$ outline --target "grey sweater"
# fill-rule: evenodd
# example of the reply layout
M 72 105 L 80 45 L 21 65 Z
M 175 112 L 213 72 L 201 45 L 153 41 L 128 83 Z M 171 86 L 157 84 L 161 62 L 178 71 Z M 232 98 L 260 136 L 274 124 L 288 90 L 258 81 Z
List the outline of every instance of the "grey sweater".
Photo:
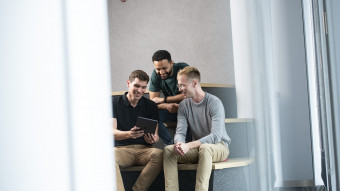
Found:
M 205 92 L 205 96 L 203 100 L 199 103 L 195 103 L 191 98 L 187 98 L 180 102 L 178 112 L 178 119 L 175 137 L 174 140 L 176 142 L 185 142 L 186 132 L 188 127 L 191 129 L 193 140 L 199 140 L 202 144 L 207 143 L 214 144 L 222 142 L 227 146 L 230 144 L 231 140 L 227 133 L 225 126 L 225 113 L 224 108 L 220 99 L 213 95 Z

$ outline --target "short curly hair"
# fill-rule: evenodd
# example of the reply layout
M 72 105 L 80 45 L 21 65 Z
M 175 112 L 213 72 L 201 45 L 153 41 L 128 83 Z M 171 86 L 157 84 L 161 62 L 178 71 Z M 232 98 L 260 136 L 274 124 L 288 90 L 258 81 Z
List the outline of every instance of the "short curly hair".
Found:
M 159 50 L 157 51 L 153 54 L 152 59 L 153 63 L 155 61 L 160 61 L 166 59 L 171 63 L 171 56 L 169 52 L 165 50 Z
M 182 75 L 186 75 L 189 79 L 197 79 L 199 83 L 201 80 L 200 73 L 198 69 L 194 67 L 190 66 L 186 66 L 186 67 L 179 71 L 177 77 L 178 79 L 178 76 Z
M 130 75 L 129 77 L 129 81 L 132 82 L 136 79 L 134 78 L 137 78 L 142 81 L 147 81 L 148 84 L 149 80 L 149 76 L 144 71 L 140 70 L 134 70 Z

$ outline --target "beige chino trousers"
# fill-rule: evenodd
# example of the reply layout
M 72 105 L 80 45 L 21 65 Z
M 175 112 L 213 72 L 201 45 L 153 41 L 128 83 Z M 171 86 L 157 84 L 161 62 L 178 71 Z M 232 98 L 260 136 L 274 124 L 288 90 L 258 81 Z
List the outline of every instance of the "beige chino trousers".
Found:
M 147 191 L 150 186 L 158 175 L 162 168 L 162 154 L 163 156 L 162 150 L 148 146 L 142 145 L 130 145 L 126 146 L 119 146 L 115 147 L 115 157 L 116 161 L 115 165 L 117 185 L 117 191 L 125 191 L 124 186 L 121 175 L 119 167 L 127 167 L 135 165 L 145 165 L 145 167 L 136 181 L 132 189 L 135 191 Z
M 229 154 L 229 148 L 222 143 L 215 144 L 203 144 L 198 148 L 189 150 L 184 156 L 176 155 L 173 151 L 174 145 L 170 145 L 166 147 L 163 152 L 163 159 L 165 182 L 165 191 L 179 191 L 178 176 L 178 170 L 177 163 L 196 163 L 198 164 L 196 176 L 196 180 L 195 191 L 207 191 L 209 187 L 209 181 L 211 173 L 212 167 L 212 163 L 225 160 Z

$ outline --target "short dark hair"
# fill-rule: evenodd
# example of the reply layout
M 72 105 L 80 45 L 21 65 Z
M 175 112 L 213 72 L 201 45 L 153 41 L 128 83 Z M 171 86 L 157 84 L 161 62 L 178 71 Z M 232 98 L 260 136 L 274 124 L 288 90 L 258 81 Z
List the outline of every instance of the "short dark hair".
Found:
M 130 75 L 129 77 L 129 81 L 132 82 L 136 79 L 134 78 L 137 78 L 142 81 L 147 81 L 148 84 L 149 80 L 149 77 L 144 71 L 140 70 L 134 70 Z
M 153 63 L 155 61 L 160 61 L 166 59 L 171 63 L 171 56 L 169 52 L 165 50 L 159 50 L 157 51 L 153 54 L 152 59 Z

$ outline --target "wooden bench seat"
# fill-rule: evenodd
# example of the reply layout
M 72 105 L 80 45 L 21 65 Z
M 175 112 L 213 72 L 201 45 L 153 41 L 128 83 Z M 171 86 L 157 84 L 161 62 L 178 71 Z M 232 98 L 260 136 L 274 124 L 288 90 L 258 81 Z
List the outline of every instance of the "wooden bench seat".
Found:
M 225 123 L 245 123 L 254 122 L 254 119 L 250 118 L 226 118 L 225 121 Z M 177 122 L 166 122 L 164 123 L 165 127 L 172 128 L 176 128 L 177 124 Z
M 232 159 L 228 159 L 228 161 L 224 162 L 216 162 L 212 164 L 212 169 L 222 169 L 229 168 L 246 166 L 253 162 L 255 160 L 251 158 L 230 158 Z M 196 170 L 197 168 L 197 164 L 178 164 L 178 170 Z M 121 171 L 142 171 L 145 166 L 132 166 L 130 167 L 124 167 L 126 168 L 120 167 Z

